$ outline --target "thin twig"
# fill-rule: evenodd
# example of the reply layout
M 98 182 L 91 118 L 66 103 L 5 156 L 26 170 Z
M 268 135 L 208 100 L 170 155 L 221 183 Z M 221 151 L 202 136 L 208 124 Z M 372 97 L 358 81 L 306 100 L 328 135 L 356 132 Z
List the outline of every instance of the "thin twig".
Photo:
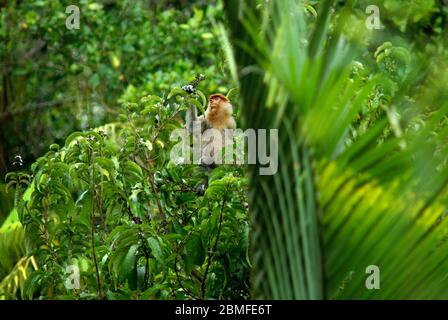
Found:
M 199 300 L 199 298 L 195 296 L 187 289 L 183 286 L 178 273 L 177 266 L 177 255 L 174 262 L 174 267 L 176 275 L 179 285 L 180 286 L 182 290 L 184 290 L 186 294 L 187 294 L 191 297 L 196 300 Z

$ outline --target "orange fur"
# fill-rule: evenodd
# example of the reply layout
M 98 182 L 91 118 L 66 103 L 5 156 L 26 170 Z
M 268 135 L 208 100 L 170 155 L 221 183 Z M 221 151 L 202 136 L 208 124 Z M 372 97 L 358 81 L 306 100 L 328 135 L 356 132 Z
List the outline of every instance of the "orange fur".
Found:
M 205 113 L 205 117 L 207 124 L 209 128 L 222 129 L 235 129 L 236 125 L 235 121 L 232 115 L 233 111 L 233 107 L 229 101 L 224 95 L 220 94 L 213 94 L 209 96 L 209 101 L 207 109 Z

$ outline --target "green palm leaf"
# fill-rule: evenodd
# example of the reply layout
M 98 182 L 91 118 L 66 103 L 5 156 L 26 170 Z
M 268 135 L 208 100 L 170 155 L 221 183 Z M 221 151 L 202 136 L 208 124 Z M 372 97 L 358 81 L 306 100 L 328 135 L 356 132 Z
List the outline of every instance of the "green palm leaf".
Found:
M 258 4 L 256 8 L 250 7 L 247 1 L 228 1 L 226 7 L 238 70 L 244 122 L 247 128 L 279 129 L 278 149 L 279 157 L 278 172 L 272 176 L 259 176 L 257 165 L 250 168 L 252 223 L 252 241 L 254 268 L 253 294 L 257 298 L 290 299 L 310 299 L 339 298 L 352 299 L 443 298 L 448 296 L 442 289 L 448 285 L 446 268 L 448 264 L 444 250 L 446 227 L 445 213 L 448 170 L 440 168 L 440 159 L 446 158 L 446 148 L 441 147 L 446 136 L 446 129 L 442 129 L 435 138 L 430 136 L 447 112 L 445 104 L 428 120 L 427 126 L 417 137 L 401 136 L 388 138 L 383 144 L 377 144 L 388 122 L 386 113 L 351 146 L 345 146 L 348 130 L 374 88 L 383 79 L 371 77 L 366 81 L 350 77 L 353 63 L 358 51 L 335 31 L 329 34 L 328 23 L 332 1 L 322 1 L 315 27 L 308 27 L 300 1 L 286 0 Z M 366 267 L 376 265 L 381 271 L 381 289 L 369 290 L 366 286 Z M 435 150 L 443 150 L 440 158 L 433 157 Z

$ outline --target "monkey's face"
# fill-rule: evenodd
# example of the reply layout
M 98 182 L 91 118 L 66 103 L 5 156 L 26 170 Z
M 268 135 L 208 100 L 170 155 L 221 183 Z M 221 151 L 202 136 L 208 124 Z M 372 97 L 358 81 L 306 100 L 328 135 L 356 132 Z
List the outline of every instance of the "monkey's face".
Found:
M 209 99 L 209 101 L 208 108 L 211 113 L 214 113 L 219 112 L 221 102 L 222 102 L 221 98 L 218 96 L 211 96 Z
M 231 109 L 231 105 L 226 97 L 220 94 L 214 94 L 209 97 L 209 101 L 206 113 L 207 113 L 208 117 L 215 117 L 222 114 L 223 115 L 230 114 L 232 113 Z

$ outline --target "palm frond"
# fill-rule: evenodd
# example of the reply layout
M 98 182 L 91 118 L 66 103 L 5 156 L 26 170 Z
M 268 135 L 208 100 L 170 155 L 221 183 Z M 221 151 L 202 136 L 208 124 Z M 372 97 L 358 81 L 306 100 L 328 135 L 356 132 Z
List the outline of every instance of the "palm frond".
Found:
M 278 151 L 280 160 L 278 173 L 273 176 L 259 176 L 257 165 L 250 168 L 251 206 L 253 213 L 252 245 L 255 271 L 253 289 L 255 298 L 292 299 L 352 298 L 445 298 L 447 258 L 444 253 L 446 226 L 445 220 L 447 169 L 440 168 L 441 159 L 446 159 L 446 148 L 442 148 L 447 130 L 441 130 L 436 138 L 431 135 L 448 111 L 443 105 L 416 137 L 406 136 L 389 137 L 382 145 L 377 143 L 388 122 L 386 113 L 351 146 L 344 144 L 351 125 L 375 87 L 383 79 L 371 76 L 367 81 L 350 77 L 352 64 L 358 52 L 356 46 L 349 43 L 336 31 L 329 35 L 328 23 L 332 1 L 322 0 L 315 28 L 309 27 L 299 2 L 287 0 L 269 2 L 254 9 L 245 1 L 228 1 L 226 7 L 239 75 L 243 113 L 248 128 L 279 129 Z M 381 290 L 368 290 L 365 284 L 366 268 L 375 264 L 381 271 Z M 434 157 L 435 150 L 443 150 L 439 158 Z
M 33 269 L 36 270 L 38 268 L 35 260 L 33 256 L 29 257 L 23 257 L 19 260 L 11 271 L 0 283 L 0 300 L 16 299 L 19 297 L 24 300 L 26 291 L 26 284 L 27 280 Z
M 21 224 L 18 220 L 17 211 L 14 209 L 4 222 L 0 228 L 0 278 L 2 278 L 11 271 L 17 261 L 25 254 L 24 235 L 24 230 Z

